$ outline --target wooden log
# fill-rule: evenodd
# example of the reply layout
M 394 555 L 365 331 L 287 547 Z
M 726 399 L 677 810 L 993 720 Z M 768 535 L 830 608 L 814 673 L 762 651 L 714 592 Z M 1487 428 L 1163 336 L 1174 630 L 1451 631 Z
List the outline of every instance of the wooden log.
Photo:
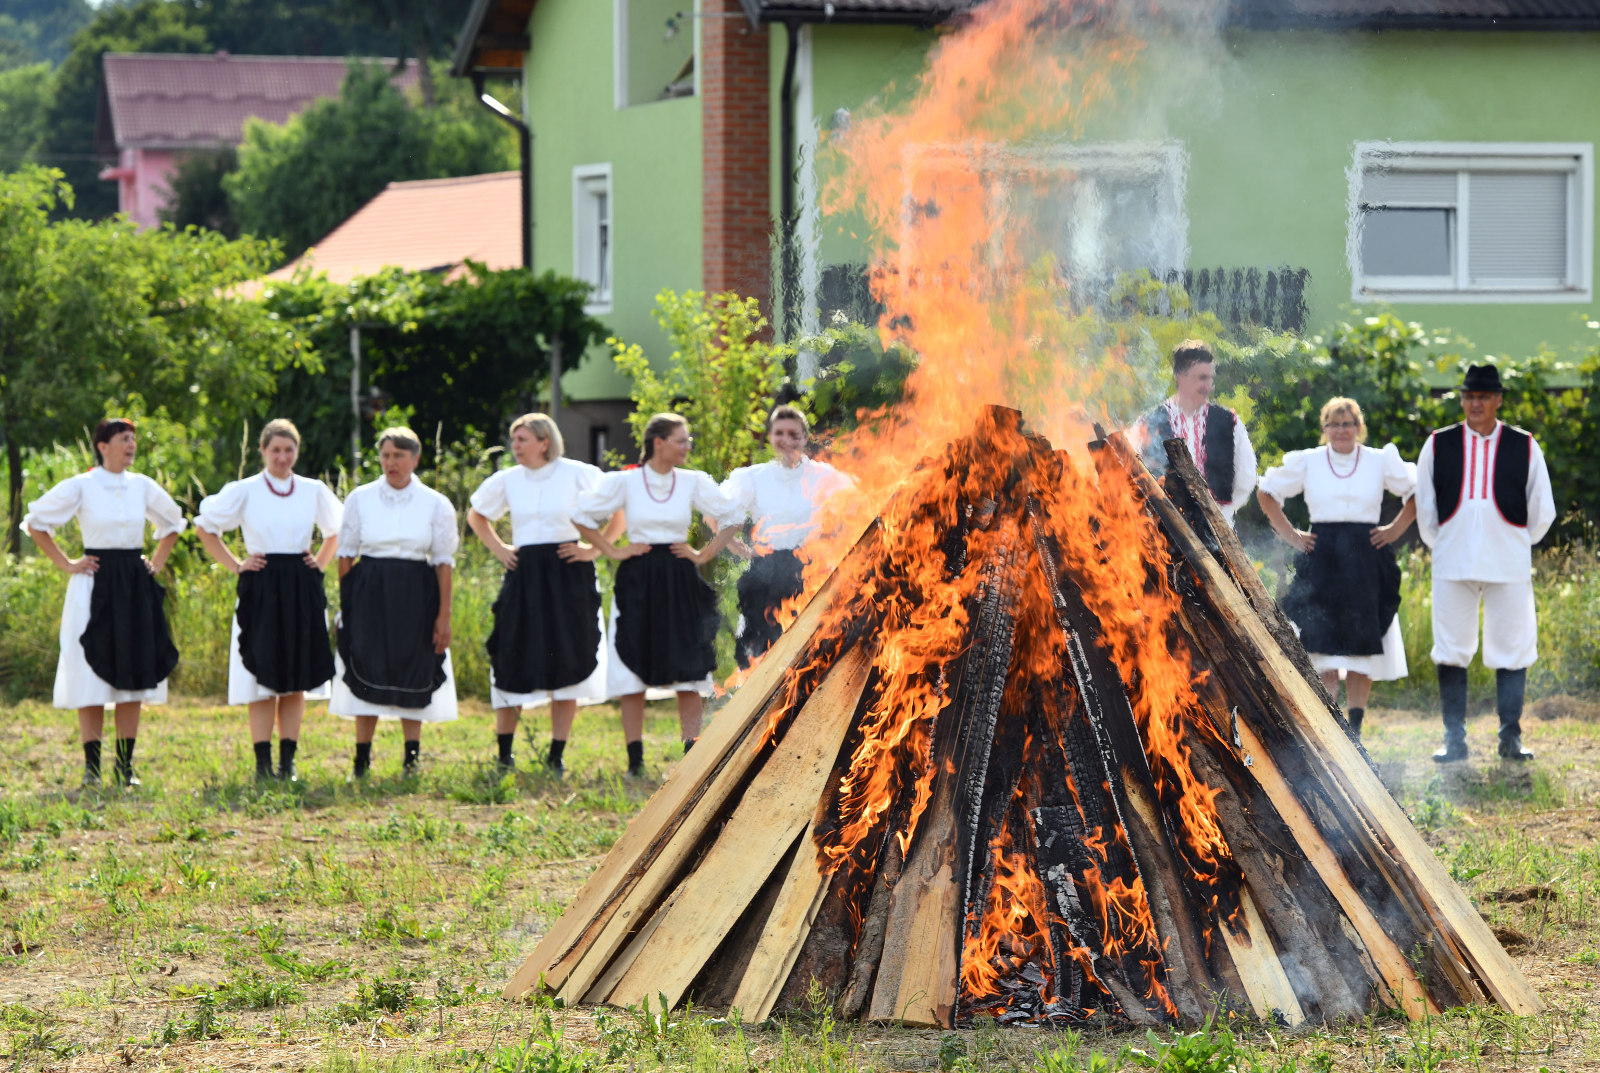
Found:
M 857 1019 L 861 1017 L 870 999 L 883 951 L 894 890 L 903 872 L 904 856 L 897 830 L 891 825 L 883 852 L 879 854 L 879 865 L 872 877 L 873 890 L 857 943 L 848 981 L 839 1002 L 839 1017 L 846 1019 Z
M 1272 1023 L 1279 1017 L 1291 1027 L 1303 1024 L 1305 1016 L 1248 887 L 1240 892 L 1240 920 L 1236 927 L 1218 920 L 1218 925 L 1250 1002 L 1258 1018 L 1265 1023 Z
M 560 991 L 591 945 L 603 933 L 620 901 L 649 866 L 732 755 L 736 766 L 749 763 L 750 750 L 735 755 L 736 748 L 759 721 L 792 665 L 803 655 L 839 589 L 837 578 L 848 575 L 843 566 L 826 582 L 715 718 L 666 784 L 646 803 L 580 890 L 576 898 L 505 986 L 504 997 L 515 1000 L 539 984 Z M 875 554 L 881 529 L 875 521 L 857 542 L 845 562 Z M 584 991 L 599 975 L 598 971 L 582 986 Z
M 827 878 L 821 871 L 809 833 L 803 831 L 797 842 L 786 878 L 755 950 L 749 961 L 730 1006 L 741 1011 L 743 1023 L 760 1023 L 768 1019 L 796 963 L 828 889 Z
M 675 1006 L 801 833 L 810 827 L 816 806 L 856 712 L 871 669 L 871 653 L 858 645 L 838 658 L 752 780 L 709 851 L 678 888 L 662 922 L 606 1000 L 616 1005 L 637 1004 L 649 996 L 664 995 L 669 1007 Z
M 1355 820 L 1346 830 L 1366 831 L 1370 851 L 1392 864 L 1389 882 L 1393 893 L 1425 921 L 1435 961 L 1449 978 L 1446 982 L 1462 1004 L 1489 998 L 1516 1015 L 1531 1015 L 1542 1009 L 1542 1003 L 1492 935 L 1483 920 L 1396 803 L 1344 729 L 1259 616 L 1241 588 L 1206 549 L 1173 504 L 1153 481 L 1121 436 L 1111 438 L 1133 481 L 1140 486 L 1175 551 L 1196 574 L 1214 613 L 1220 615 L 1239 640 L 1240 659 L 1247 653 L 1281 701 L 1280 713 L 1323 786 L 1337 792 L 1337 804 Z M 1403 1003 L 1409 1016 L 1420 1016 L 1424 1002 Z M 1349 881 L 1341 875 L 1323 877 L 1331 889 Z M 1241 719 L 1241 735 L 1248 729 Z
M 988 577 L 970 626 L 971 645 L 962 660 L 958 690 L 935 722 L 931 795 L 907 851 L 903 872 L 893 891 L 883 951 L 869 1009 L 870 1018 L 928 1026 L 953 1027 L 957 1005 L 960 955 L 968 893 L 968 879 L 991 747 L 1006 683 L 1015 624 L 1012 614 L 1012 579 L 1003 568 L 1006 555 L 1017 553 L 1018 536 L 1013 532 L 994 540 L 996 563 L 987 564 Z
M 700 1009 L 732 1009 L 743 979 L 776 923 L 774 912 L 795 874 L 796 857 L 809 848 L 808 832 L 802 831 L 748 909 L 711 959 L 706 962 L 695 981 L 688 990 L 685 1001 Z

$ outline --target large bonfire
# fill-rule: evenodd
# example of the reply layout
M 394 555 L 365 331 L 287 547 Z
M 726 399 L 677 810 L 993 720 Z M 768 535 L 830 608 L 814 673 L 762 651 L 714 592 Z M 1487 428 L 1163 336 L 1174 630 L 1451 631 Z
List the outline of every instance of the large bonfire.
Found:
M 761 1019 L 820 985 L 846 1016 L 948 1025 L 991 1014 L 1004 1021 L 1069 1022 L 1100 1015 L 1135 1023 L 1197 1021 L 1219 1001 L 1266 1018 L 1323 1020 L 1386 1004 L 1410 1015 L 1484 999 L 1527 1013 L 1539 1002 L 1372 772 L 1180 450 L 1163 486 L 1120 435 L 1106 437 L 1091 424 L 1141 393 L 1127 350 L 1063 314 L 1059 282 L 1033 259 L 1020 209 L 1061 178 L 1015 147 L 1082 135 L 1084 116 L 1137 75 L 1144 41 L 1132 32 L 1126 6 L 1094 0 L 991 0 L 937 46 L 912 102 L 897 114 L 857 121 L 834 149 L 842 168 L 827 189 L 833 209 L 860 215 L 881 244 L 872 282 L 892 329 L 923 358 L 902 406 L 869 422 L 837 452 L 863 493 L 834 509 L 791 629 L 744 683 L 511 982 L 508 995 L 548 986 L 570 1001 L 694 1000 Z

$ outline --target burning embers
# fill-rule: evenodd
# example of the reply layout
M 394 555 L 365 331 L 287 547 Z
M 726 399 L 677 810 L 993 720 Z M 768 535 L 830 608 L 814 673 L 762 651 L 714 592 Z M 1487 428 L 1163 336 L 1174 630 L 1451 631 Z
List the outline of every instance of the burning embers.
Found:
M 977 430 L 914 473 L 632 826 L 506 990 L 514 996 L 542 982 L 570 1001 L 629 1003 L 655 996 L 740 1007 L 748 1020 L 794 1005 L 818 982 L 846 1016 L 948 1026 L 991 1015 L 1003 1022 L 1068 1023 L 1095 1017 L 1142 1024 L 1200 1020 L 1219 1000 L 1266 1019 L 1324 1020 L 1387 1004 L 1412 1014 L 1489 997 L 1521 1013 L 1539 1003 L 1342 731 L 1304 658 L 1181 454 L 1163 492 L 1117 437 L 1094 446 L 1095 474 L 1082 473 L 1006 410 L 989 409 Z

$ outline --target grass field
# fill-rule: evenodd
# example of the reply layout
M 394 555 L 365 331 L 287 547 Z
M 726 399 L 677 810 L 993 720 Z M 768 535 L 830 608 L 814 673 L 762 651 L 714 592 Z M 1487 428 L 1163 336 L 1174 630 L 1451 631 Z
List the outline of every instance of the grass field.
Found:
M 1519 1020 L 1490 1009 L 1460 1010 L 1416 1026 L 1388 1014 L 1295 1036 L 1243 1024 L 1155 1037 L 992 1028 L 949 1033 L 838 1025 L 823 1013 L 757 1028 L 717 1015 L 559 1008 L 502 1002 L 498 990 L 657 783 L 628 783 L 615 709 L 584 709 L 562 781 L 529 771 L 543 744 L 519 743 L 520 775 L 497 783 L 487 771 L 494 743 L 489 713 L 469 702 L 460 723 L 426 731 L 422 778 L 402 782 L 397 728 L 381 727 L 374 774 L 363 786 L 347 785 L 350 727 L 313 705 L 302 737 L 299 785 L 256 789 L 241 711 L 190 701 L 151 711 L 139 739 L 140 790 L 81 793 L 74 717 L 30 701 L 4 711 L 9 730 L 0 747 L 0 1052 L 11 1069 L 473 1070 L 488 1073 L 576 1073 L 581 1070 L 1117 1070 L 1600 1070 L 1600 702 L 1555 698 L 1534 702 L 1524 726 L 1539 759 L 1526 770 L 1492 762 L 1493 716 L 1471 721 L 1473 761 L 1441 776 L 1428 758 L 1439 730 L 1427 713 L 1372 712 L 1367 744 L 1385 777 L 1547 1002 L 1544 1015 Z M 652 704 L 646 756 L 657 779 L 679 752 L 671 707 Z M 536 739 L 547 732 L 538 718 L 524 722 Z

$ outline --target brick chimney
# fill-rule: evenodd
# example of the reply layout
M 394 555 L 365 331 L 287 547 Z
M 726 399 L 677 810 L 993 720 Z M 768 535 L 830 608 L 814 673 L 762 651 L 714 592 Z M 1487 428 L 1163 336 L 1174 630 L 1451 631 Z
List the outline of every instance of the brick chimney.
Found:
M 760 300 L 763 312 L 772 317 L 772 267 L 773 213 L 771 204 L 769 35 L 765 27 L 752 28 L 738 0 L 702 0 L 700 75 L 703 134 L 703 285 L 709 295 L 729 290 Z

